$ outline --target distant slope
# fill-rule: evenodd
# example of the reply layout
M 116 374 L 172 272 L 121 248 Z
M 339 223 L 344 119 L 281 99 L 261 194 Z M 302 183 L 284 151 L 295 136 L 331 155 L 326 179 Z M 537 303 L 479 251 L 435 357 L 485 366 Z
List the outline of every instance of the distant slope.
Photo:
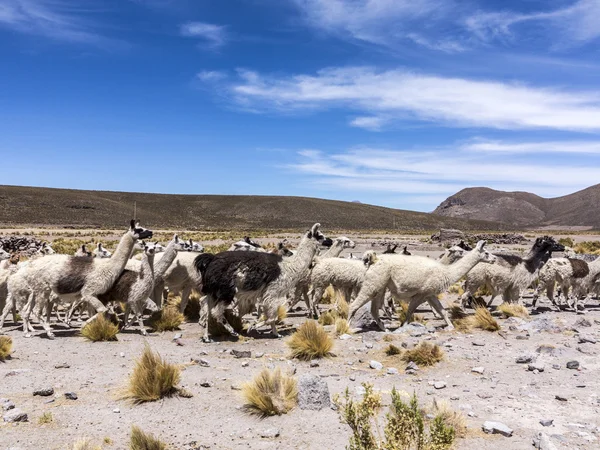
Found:
M 482 187 L 464 189 L 448 198 L 435 209 L 434 213 L 442 216 L 476 220 L 488 220 L 502 222 L 517 227 L 564 226 L 588 226 L 600 229 L 600 184 L 566 196 L 546 199 L 527 192 L 505 192 Z
M 392 229 L 433 230 L 442 227 L 449 227 L 467 230 L 487 230 L 508 228 L 507 226 L 484 221 L 465 220 L 418 212 L 399 210 L 357 203 L 299 197 L 209 195 L 179 195 L 76 190 L 11 186 L 0 186 L 0 222 L 3 226 L 14 224 L 92 227 L 121 227 L 132 217 L 134 201 L 137 205 L 137 216 L 142 219 L 144 225 L 159 228 L 190 229 L 304 229 L 318 221 L 326 228 L 354 230 L 381 230 Z

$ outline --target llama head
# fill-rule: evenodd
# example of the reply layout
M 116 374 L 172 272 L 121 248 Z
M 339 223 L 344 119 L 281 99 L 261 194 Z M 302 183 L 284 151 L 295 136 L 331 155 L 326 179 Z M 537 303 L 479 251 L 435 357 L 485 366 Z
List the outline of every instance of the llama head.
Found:
M 286 241 L 282 241 L 277 244 L 277 247 L 275 253 L 285 257 L 288 257 L 293 255 L 292 251 L 286 247 L 285 242 Z
M 191 239 L 190 238 L 187 242 L 188 251 L 196 252 L 198 253 L 202 253 L 204 252 L 204 248 L 200 243 L 196 242 Z
M 113 254 L 105 248 L 103 247 L 101 243 L 98 243 L 93 253 L 96 258 L 110 258 Z
M 154 249 L 154 253 L 160 253 L 165 251 L 165 247 L 161 244 L 155 241 L 155 242 L 150 245 L 152 245 Z
M 455 246 L 460 248 L 464 249 L 462 250 L 470 251 L 473 249 L 470 245 L 464 242 L 464 240 L 460 240 L 460 242 Z
M 144 243 L 144 252 L 146 256 L 154 256 L 156 252 L 156 247 L 157 243 Z
M 75 252 L 75 256 L 83 256 L 87 257 L 91 256 L 91 252 L 88 251 L 85 244 L 82 244 L 79 249 Z
M 343 236 L 340 236 L 334 240 L 336 244 L 338 244 L 342 246 L 342 248 L 355 248 L 356 245 L 354 241 L 353 241 L 347 237 Z
M 315 223 L 311 228 L 311 230 L 307 232 L 306 237 L 309 239 L 314 239 L 322 245 L 329 247 L 333 244 L 333 239 L 327 238 L 321 233 L 320 228 L 321 227 L 320 223 Z
M 261 245 L 251 239 L 250 238 L 249 236 L 245 236 L 243 239 L 244 242 L 256 248 L 262 248 Z
M 451 264 L 458 260 L 462 258 L 466 253 L 465 249 L 457 245 L 458 246 L 453 246 L 447 249 L 445 253 L 447 257 Z M 440 258 L 444 256 L 443 254 Z
M 412 255 L 408 250 L 406 244 L 403 248 L 403 250 L 402 254 L 405 255 Z
M 188 251 L 190 250 L 190 246 L 187 242 L 180 239 L 179 238 L 177 234 L 175 234 L 171 242 L 172 242 L 174 247 L 175 251 L 179 252 L 180 251 Z
M 56 253 L 48 243 L 44 242 L 41 247 L 39 251 L 39 253 L 43 254 L 44 255 L 51 255 Z
M 376 263 L 378 259 L 376 253 L 372 250 L 368 250 L 363 254 L 362 259 L 361 257 L 363 263 L 367 268 Z
M 470 252 L 477 252 L 479 262 L 495 263 L 498 258 L 490 252 L 485 249 L 486 244 L 486 240 L 480 240 L 477 244 L 474 250 Z
M 394 254 L 396 249 L 398 245 L 396 244 L 392 246 L 392 244 L 387 244 L 387 246 L 386 250 L 382 253 L 387 254 Z
M 7 252 L 4 249 L 0 248 L 0 261 L 10 259 L 11 257 L 11 255 Z
M 130 223 L 130 229 L 129 231 L 131 235 L 135 240 L 142 239 L 149 239 L 153 237 L 153 232 L 140 226 L 139 222 L 132 219 Z
M 534 249 L 537 249 L 543 252 L 560 252 L 565 250 L 565 246 L 557 242 L 550 236 L 545 236 L 537 238 L 534 244 Z

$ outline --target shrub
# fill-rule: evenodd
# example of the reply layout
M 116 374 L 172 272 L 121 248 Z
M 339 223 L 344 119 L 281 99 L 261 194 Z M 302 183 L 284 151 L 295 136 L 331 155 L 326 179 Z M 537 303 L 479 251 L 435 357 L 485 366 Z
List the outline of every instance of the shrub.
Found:
M 333 325 L 335 322 L 335 318 L 333 314 L 329 311 L 327 311 L 320 315 L 319 320 L 318 318 L 318 323 L 325 326 L 329 325 Z
M 128 387 L 124 397 L 130 399 L 135 403 L 141 403 L 159 400 L 161 398 L 171 396 L 178 392 L 176 385 L 180 382 L 180 369 L 176 366 L 162 359 L 158 353 L 154 353 L 147 344 L 141 356 L 136 362 L 133 372 L 130 377 Z
M 333 340 L 325 331 L 322 326 L 318 325 L 314 320 L 307 320 L 296 331 L 287 342 L 288 347 L 291 349 L 293 358 L 297 358 L 303 360 L 311 360 L 317 358 L 321 358 L 329 355 L 333 346 Z
M 130 445 L 130 450 L 167 450 L 167 445 L 163 442 L 156 438 L 152 434 L 146 433 L 137 426 L 133 425 L 131 430 Z
M 150 326 L 156 331 L 160 332 L 178 330 L 180 325 L 184 322 L 184 316 L 179 310 L 177 306 L 168 305 L 152 314 L 150 321 Z
M 42 425 L 44 424 L 48 424 L 53 422 L 53 416 L 51 412 L 44 412 L 38 419 L 38 424 Z
M 349 324 L 347 320 L 343 318 L 338 318 L 335 323 L 335 331 L 338 336 L 344 334 L 348 334 L 350 330 L 350 328 Z
M 398 347 L 392 344 L 389 344 L 387 348 L 385 349 L 385 353 L 387 356 L 391 356 L 398 355 L 401 353 L 401 349 Z
M 200 317 L 200 295 L 194 291 L 188 298 L 188 302 L 184 311 L 184 315 L 188 322 L 197 322 Z
M 411 361 L 420 366 L 431 366 L 442 360 L 444 356 L 444 352 L 442 350 L 437 344 L 433 344 L 426 341 L 422 341 L 417 346 L 412 349 L 406 350 L 401 357 L 403 361 L 409 362 Z
M 102 450 L 101 446 L 97 446 L 93 444 L 91 440 L 90 440 L 86 438 L 79 440 L 73 444 L 72 450 Z
M 444 423 L 454 429 L 456 436 L 463 438 L 466 436 L 467 428 L 465 416 L 460 412 L 453 409 L 452 408 L 447 401 L 438 401 L 434 398 L 433 403 L 430 411 L 432 415 L 440 417 Z
M 108 319 L 105 314 L 99 314 L 94 320 L 83 327 L 80 332 L 83 337 L 93 342 L 104 341 L 116 341 L 119 330 L 118 326 Z
M 395 340 L 395 336 L 392 334 L 385 334 L 382 339 L 385 342 L 393 342 Z
M 568 237 L 566 238 L 560 238 L 558 242 L 562 245 L 566 247 L 574 247 L 575 244 L 572 238 Z
M 336 308 L 337 317 L 344 319 L 347 319 L 349 314 L 349 305 L 344 296 L 340 294 L 336 298 L 335 308 Z
M 600 241 L 585 241 L 574 245 L 573 249 L 577 253 L 589 254 L 600 255 Z
M 9 357 L 12 350 L 12 346 L 13 342 L 11 337 L 7 336 L 0 336 L 0 361 L 3 361 Z
M 441 415 L 436 416 L 428 427 L 418 404 L 415 394 L 409 403 L 405 403 L 396 389 L 391 390 L 392 403 L 385 417 L 386 422 L 383 428 L 383 437 L 377 421 L 382 405 L 380 395 L 373 393 L 373 385 L 363 384 L 365 392 L 361 401 L 355 401 L 351 398 L 347 388 L 342 402 L 339 398 L 335 400 L 344 422 L 350 426 L 352 433 L 347 450 L 445 450 L 450 448 L 454 442 L 455 432 L 451 425 L 446 423 Z
M 244 407 L 249 413 L 264 416 L 280 415 L 288 412 L 297 404 L 297 383 L 295 378 L 283 374 L 279 368 L 272 371 L 264 368 L 252 381 L 243 385 L 242 390 L 242 394 L 246 402 Z
M 501 312 L 505 317 L 518 317 L 525 318 L 529 317 L 528 310 L 523 305 L 504 302 L 498 306 L 497 310 Z
M 278 323 L 283 323 L 284 321 L 287 317 L 287 305 L 280 305 L 277 310 Z
M 474 327 L 482 329 L 488 331 L 496 331 L 500 329 L 498 322 L 494 319 L 488 309 L 483 307 L 479 307 L 475 309 L 475 313 L 472 317 Z

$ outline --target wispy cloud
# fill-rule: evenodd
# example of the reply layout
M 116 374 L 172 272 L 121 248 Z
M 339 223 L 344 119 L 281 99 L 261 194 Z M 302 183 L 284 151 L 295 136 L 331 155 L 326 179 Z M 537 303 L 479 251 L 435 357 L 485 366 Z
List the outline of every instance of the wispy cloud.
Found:
M 204 41 L 209 48 L 214 49 L 218 49 L 227 43 L 229 35 L 225 26 L 201 22 L 189 22 L 180 26 L 180 31 L 182 36 L 198 38 Z
M 600 141 L 555 141 L 533 142 L 509 142 L 494 140 L 488 140 L 478 139 L 471 142 L 461 145 L 460 148 L 466 151 L 491 152 L 495 153 L 516 154 L 560 153 L 571 154 L 600 154 Z
M 472 127 L 506 129 L 549 129 L 591 132 L 600 132 L 600 91 L 583 91 L 571 89 L 533 87 L 523 84 L 455 78 L 416 73 L 405 70 L 389 70 L 379 71 L 369 67 L 346 67 L 321 70 L 314 75 L 266 76 L 252 71 L 238 70 L 239 77 L 220 86 L 242 107 L 258 111 L 268 111 L 321 110 L 331 108 L 342 108 L 361 113 L 361 118 L 352 120 L 351 125 L 365 128 L 378 129 L 386 123 L 398 125 L 418 121 L 452 127 Z
M 44 36 L 58 40 L 99 45 L 108 44 L 111 40 L 102 36 L 95 31 L 95 25 L 84 17 L 91 11 L 74 1 L 54 0 L 3 0 L 0 6 L 0 27 L 4 27 L 26 34 Z
M 527 14 L 507 11 L 478 13 L 467 18 L 465 22 L 467 28 L 480 38 L 488 41 L 499 38 L 511 38 L 520 31 L 524 32 L 532 30 L 532 25 L 537 25 L 543 29 L 542 33 L 554 42 L 554 47 L 568 47 L 593 41 L 600 37 L 600 2 L 596 0 L 579 0 L 566 7 L 549 11 L 543 11 Z M 523 25 L 522 30 L 517 30 L 519 25 Z

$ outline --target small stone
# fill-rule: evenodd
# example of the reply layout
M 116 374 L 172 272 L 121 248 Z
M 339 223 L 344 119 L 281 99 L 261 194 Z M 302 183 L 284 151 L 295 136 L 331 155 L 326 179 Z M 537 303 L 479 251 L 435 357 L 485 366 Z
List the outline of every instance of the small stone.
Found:
M 555 399 L 559 400 L 560 401 L 566 402 L 568 401 L 567 397 L 566 397 L 562 395 L 557 394 L 556 396 L 555 394 Z
M 237 350 L 233 349 L 235 350 L 231 350 L 231 354 L 236 358 L 251 358 L 251 351 L 245 351 L 247 350 L 241 351 Z
M 200 384 L 201 387 L 209 388 L 213 386 L 213 385 L 210 381 L 206 380 L 204 382 L 203 380 Z
M 552 425 L 553 423 L 553 419 L 541 419 L 539 422 L 542 426 L 547 427 Z
M 435 389 L 442 389 L 446 388 L 447 385 L 446 382 L 440 381 L 436 382 L 433 385 Z
M 320 410 L 324 408 L 329 408 L 331 405 L 330 395 L 327 383 L 321 378 L 317 376 L 307 374 L 300 377 L 298 381 L 298 407 L 302 410 Z
M 316 360 L 311 360 L 310 363 L 310 367 L 312 368 L 319 367 L 319 362 Z
M 113 408 L 113 413 L 120 413 L 120 409 L 119 408 L 115 408 L 114 410 Z
M 567 362 L 566 367 L 569 369 L 577 369 L 580 367 L 580 363 L 579 362 L 574 360 L 575 361 L 571 361 Z
M 411 361 L 407 364 L 406 368 L 407 372 L 408 370 L 412 370 L 414 371 L 419 370 L 418 365 L 412 361 Z
M 373 343 L 367 342 L 366 344 L 365 342 L 365 347 L 369 349 L 372 349 L 373 347 Z
M 483 425 L 482 429 L 485 433 L 492 434 L 501 434 L 504 436 L 509 437 L 513 435 L 513 430 L 504 424 L 499 422 L 490 421 L 486 421 Z
M 474 346 L 478 346 L 482 347 L 485 346 L 485 343 L 480 341 L 473 341 L 472 344 Z
M 354 375 L 350 375 L 349 378 L 350 381 L 354 381 L 356 380 L 356 376 Z
M 3 417 L 4 422 L 10 423 L 21 422 L 26 422 L 28 421 L 28 417 L 27 413 L 24 412 L 19 409 L 15 408 L 6 413 Z
M 398 369 L 394 368 L 388 368 L 386 372 L 389 375 L 397 375 L 398 373 Z
M 246 361 L 242 363 L 241 366 L 243 367 L 247 367 L 249 366 L 249 362 Z
M 416 374 L 416 370 L 412 369 L 406 369 L 405 372 L 405 374 L 409 375 L 413 375 Z
M 50 396 L 54 394 L 54 389 L 51 387 L 45 387 L 47 388 L 38 389 L 33 392 L 33 395 L 36 396 Z
M 597 342 L 598 341 L 594 338 L 589 336 L 580 336 L 579 339 L 579 343 L 587 343 L 596 344 Z
M 66 369 L 70 368 L 70 365 L 67 363 L 63 363 L 55 365 L 55 369 L 59 369 L 66 368 Z
M 8 411 L 15 408 L 16 405 L 11 401 L 10 400 L 6 400 L 6 401 L 2 403 L 2 408 L 4 411 Z
M 123 358 L 125 357 L 125 353 L 124 352 L 120 352 L 120 357 L 124 357 Z
M 590 321 L 583 317 L 579 319 L 574 323 L 575 328 L 576 327 L 591 327 L 592 325 Z
M 77 400 L 78 398 L 77 394 L 74 392 L 67 392 L 64 394 L 66 399 L 73 400 Z
M 348 334 L 343 334 L 339 336 L 339 339 L 342 340 L 347 340 L 352 338 L 352 336 Z
M 255 358 L 261 358 L 265 355 L 264 354 L 263 352 L 258 352 L 256 353 L 255 354 Z
M 201 358 L 197 360 L 196 360 L 198 364 L 202 367 L 210 367 L 210 362 L 208 360 Z
M 558 370 L 562 369 L 560 368 L 562 367 L 558 364 L 554 364 L 552 365 L 553 369 Z
M 55 400 L 56 399 L 52 398 L 43 402 L 45 403 L 43 404 L 50 404 L 55 402 Z
M 557 447 L 551 442 L 549 437 L 544 433 L 540 432 L 533 440 L 534 447 L 537 449 L 542 450 L 557 450 Z
M 280 430 L 276 428 L 271 428 L 273 429 L 267 429 L 260 432 L 260 434 L 261 438 L 265 438 L 270 439 L 276 438 L 280 436 Z
M 544 372 L 545 367 L 544 364 L 540 363 L 533 363 L 535 364 L 530 364 L 528 365 L 528 369 L 529 371 L 533 371 Z
M 231 387 L 232 391 L 233 390 L 239 391 L 243 389 L 242 388 L 241 385 L 236 384 L 232 384 Z
M 527 364 L 533 362 L 533 356 L 529 355 L 524 355 L 517 357 L 516 362 L 516 363 L 521 364 Z
M 482 399 L 487 399 L 492 398 L 492 395 L 488 393 L 478 393 L 477 396 Z
M 516 340 L 528 340 L 529 338 L 528 336 L 522 335 L 517 335 L 516 338 Z
M 182 333 L 177 333 L 173 338 L 173 340 L 178 340 L 182 338 Z
M 379 370 L 383 369 L 383 365 L 379 362 L 374 360 L 371 360 L 369 365 L 371 369 Z
M 479 374 L 483 374 L 485 369 L 483 368 L 485 367 L 475 367 L 471 369 L 471 371 Z

